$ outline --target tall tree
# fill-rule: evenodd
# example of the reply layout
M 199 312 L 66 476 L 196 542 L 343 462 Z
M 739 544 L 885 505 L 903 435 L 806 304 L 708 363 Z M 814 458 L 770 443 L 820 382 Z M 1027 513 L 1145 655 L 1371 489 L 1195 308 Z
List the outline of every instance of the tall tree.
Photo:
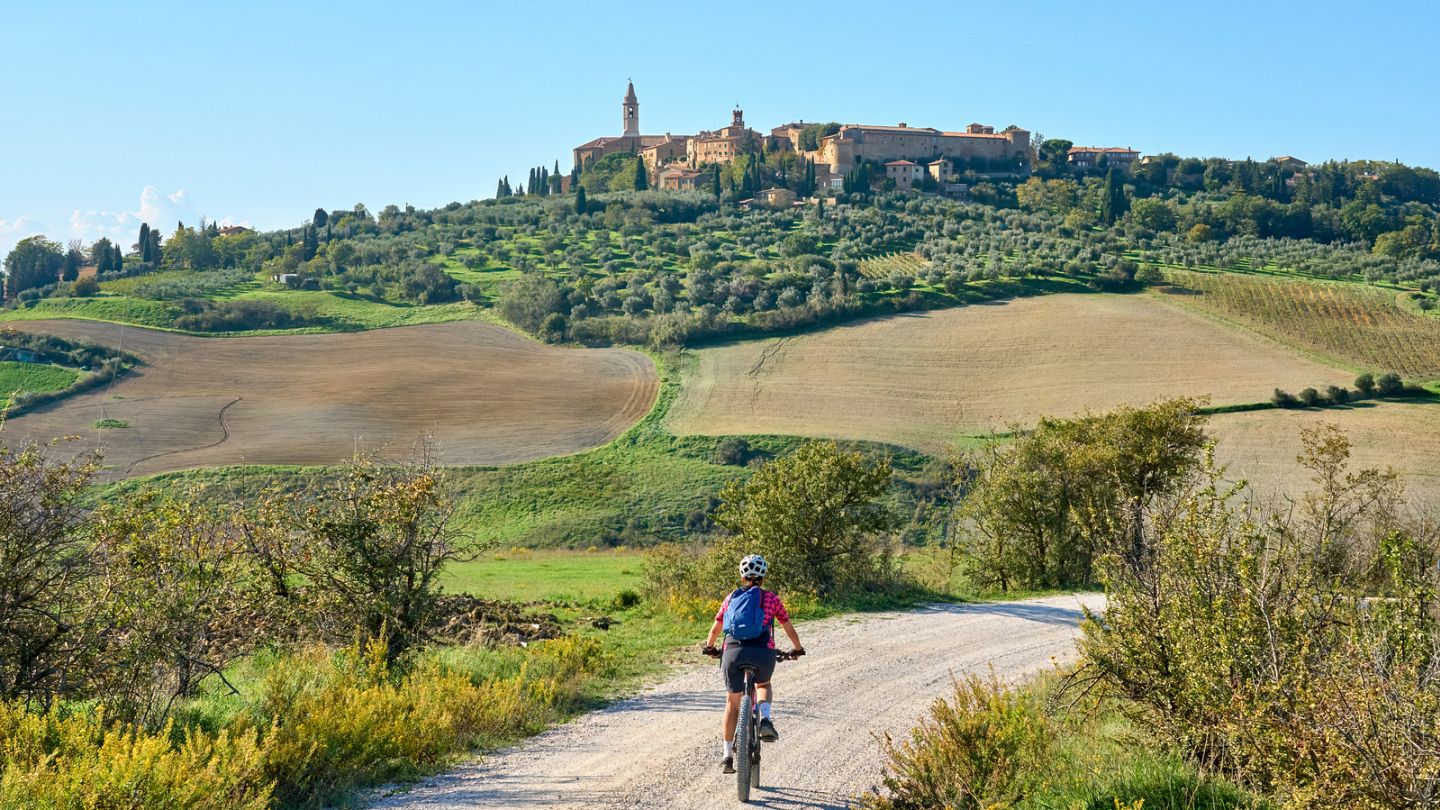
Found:
M 1128 200 L 1120 176 L 1115 169 L 1111 167 L 1106 174 L 1100 202 L 1099 217 L 1104 224 L 1111 225 L 1124 216 L 1128 209 Z
M 326 226 L 328 221 L 328 213 L 322 208 L 317 208 L 313 214 L 312 221 L 313 226 L 318 229 Z
M 634 186 L 635 190 L 640 191 L 648 190 L 648 174 L 643 158 L 637 157 L 635 163 L 635 175 Z
M 44 286 L 56 282 L 64 262 L 64 255 L 59 244 L 45 239 L 44 236 L 34 236 L 21 241 L 10 251 L 5 261 L 5 297 L 12 298 L 24 290 Z
M 315 228 L 311 225 L 306 225 L 302 231 L 302 260 L 308 261 L 314 258 L 318 250 L 318 240 Z
M 112 252 L 114 246 L 108 238 L 102 237 L 91 246 L 91 258 L 97 269 L 97 274 L 102 274 L 112 273 L 116 269 Z
M 61 280 L 66 281 L 73 281 L 78 278 L 80 268 L 85 262 L 83 242 L 78 239 L 73 239 L 68 244 L 62 261 Z
M 711 165 L 711 192 L 713 197 L 718 201 L 721 196 L 720 171 L 718 165 Z
M 158 263 L 161 258 L 162 238 L 159 230 L 153 227 L 149 233 L 149 249 L 150 261 Z
M 587 203 L 585 190 L 583 185 L 576 185 L 576 194 L 574 206 L 576 214 L 585 214 L 587 211 Z
M 138 251 L 143 262 L 151 262 L 150 249 L 151 251 L 150 228 L 148 223 L 142 223 L 137 244 Z

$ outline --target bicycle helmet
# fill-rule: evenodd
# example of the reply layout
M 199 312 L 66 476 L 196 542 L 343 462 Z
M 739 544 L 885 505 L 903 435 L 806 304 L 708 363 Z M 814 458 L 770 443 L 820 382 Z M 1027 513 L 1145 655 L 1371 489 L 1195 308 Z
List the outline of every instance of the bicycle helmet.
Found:
M 752 579 L 765 577 L 768 569 L 767 563 L 763 556 L 756 554 L 752 554 L 743 558 L 739 566 L 739 572 L 743 578 Z

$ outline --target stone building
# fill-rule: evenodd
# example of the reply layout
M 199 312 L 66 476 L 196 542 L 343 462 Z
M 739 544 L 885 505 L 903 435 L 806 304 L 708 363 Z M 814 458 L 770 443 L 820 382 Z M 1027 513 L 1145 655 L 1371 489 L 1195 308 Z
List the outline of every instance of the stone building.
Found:
M 689 139 L 687 143 L 687 161 L 693 168 L 704 164 L 728 164 L 741 154 L 759 150 L 762 145 L 762 135 L 746 126 L 743 119 L 743 111 L 737 107 L 732 113 L 732 121 L 730 125 L 719 130 L 711 132 L 702 132 Z
M 690 139 L 686 136 L 673 136 L 667 132 L 661 141 L 642 148 L 639 153 L 649 170 L 653 172 L 668 164 L 687 159 L 687 146 Z
M 1127 147 L 1092 147 L 1072 146 L 1067 153 L 1067 164 L 1074 169 L 1088 169 L 1102 164 L 1129 172 L 1140 157 L 1140 153 Z
M 710 188 L 711 176 L 710 172 L 676 165 L 672 165 L 658 170 L 656 186 L 661 189 L 668 190 L 706 190 Z
M 622 102 L 622 135 L 600 137 L 574 148 L 574 164 L 578 169 L 591 160 L 616 152 L 627 152 L 641 154 L 648 148 L 661 146 L 674 140 L 671 135 L 641 135 L 639 127 L 639 103 L 632 83 L 627 84 L 627 93 Z
M 826 164 L 832 173 L 842 175 L 851 170 L 859 159 L 883 163 L 901 160 L 929 162 L 936 158 L 962 159 L 983 158 L 994 160 L 1013 160 L 1017 167 L 1028 162 L 1030 151 L 1030 132 L 1015 127 L 996 134 L 993 127 L 977 124 L 970 124 L 964 132 L 948 132 L 930 128 L 910 127 L 902 123 L 897 126 L 843 125 L 838 133 L 822 138 L 820 149 L 812 155 L 817 164 Z
M 892 181 L 897 189 L 905 190 L 911 188 L 913 184 L 921 179 L 925 172 L 925 167 L 908 160 L 896 160 L 885 163 L 885 177 Z

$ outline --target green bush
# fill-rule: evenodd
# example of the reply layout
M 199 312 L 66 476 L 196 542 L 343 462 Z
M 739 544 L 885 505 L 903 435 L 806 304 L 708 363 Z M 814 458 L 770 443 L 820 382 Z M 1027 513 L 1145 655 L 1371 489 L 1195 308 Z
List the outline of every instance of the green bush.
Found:
M 897 746 L 887 735 L 888 767 L 883 781 L 885 792 L 866 795 L 860 806 L 876 810 L 978 810 L 1011 807 L 1025 795 L 1027 783 L 1036 778 L 1052 747 L 1055 729 L 1033 693 L 1009 691 L 993 677 L 987 680 L 971 675 L 957 682 L 951 700 L 937 700 L 907 740 Z
M 1072 420 L 1043 419 L 1032 431 L 1018 433 L 1013 440 L 992 442 L 984 449 L 978 471 L 962 469 L 961 476 L 972 488 L 962 507 L 968 574 L 977 585 L 1002 589 L 1068 587 L 1092 583 L 1094 560 L 1103 553 L 1136 554 L 1144 531 L 1143 513 L 1151 504 L 1183 487 L 1197 468 L 1205 438 L 1196 401 L 1178 399 L 1143 408 L 1123 408 L 1107 414 Z

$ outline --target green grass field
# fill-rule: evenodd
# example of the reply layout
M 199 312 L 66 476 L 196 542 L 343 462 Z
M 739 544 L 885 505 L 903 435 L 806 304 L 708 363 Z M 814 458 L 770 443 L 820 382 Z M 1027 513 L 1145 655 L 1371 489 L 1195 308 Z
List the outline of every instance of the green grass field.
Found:
M 561 550 L 533 551 L 523 547 L 488 553 L 474 560 L 455 564 L 447 570 L 443 584 L 447 591 L 469 593 L 482 598 L 526 602 L 541 601 L 574 603 L 613 600 L 623 589 L 638 591 L 641 586 L 641 552 L 622 549 L 608 549 L 592 551 L 569 551 Z
M 79 371 L 54 365 L 8 361 L 2 361 L 0 365 L 0 394 L 7 395 L 17 392 L 44 393 L 63 390 L 70 387 L 79 378 Z

